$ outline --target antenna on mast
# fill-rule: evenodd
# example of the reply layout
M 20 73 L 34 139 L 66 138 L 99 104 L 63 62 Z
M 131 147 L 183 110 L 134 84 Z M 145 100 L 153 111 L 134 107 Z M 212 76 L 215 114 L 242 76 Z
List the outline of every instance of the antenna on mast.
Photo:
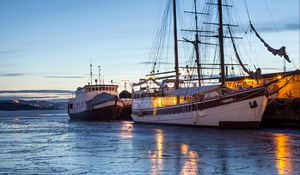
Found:
M 101 84 L 101 73 L 100 75 L 101 70 L 101 66 L 98 66 L 99 73 L 98 77 L 99 76 L 98 80 L 99 78 L 99 84 Z
M 92 86 L 92 80 L 93 82 L 92 75 L 92 64 L 90 64 L 90 79 L 91 81 L 90 82 Z

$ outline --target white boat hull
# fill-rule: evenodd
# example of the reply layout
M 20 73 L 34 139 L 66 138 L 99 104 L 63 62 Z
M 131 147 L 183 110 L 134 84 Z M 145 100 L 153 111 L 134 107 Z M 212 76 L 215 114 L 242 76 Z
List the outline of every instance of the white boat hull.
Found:
M 263 96 L 260 96 L 252 98 L 246 100 L 234 102 L 231 103 L 195 111 L 169 114 L 147 115 L 140 116 L 132 114 L 132 118 L 135 122 L 150 123 L 170 124 L 193 125 L 200 126 L 223 127 L 237 127 L 245 125 L 251 127 L 250 125 L 257 127 L 260 123 L 267 104 L 267 97 Z M 251 107 L 250 103 L 254 102 L 255 100 L 257 104 L 256 107 Z

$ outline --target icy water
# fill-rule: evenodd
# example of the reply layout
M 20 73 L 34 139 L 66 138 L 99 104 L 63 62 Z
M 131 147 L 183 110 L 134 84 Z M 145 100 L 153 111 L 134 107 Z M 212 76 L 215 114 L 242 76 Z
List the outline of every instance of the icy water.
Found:
M 171 126 L 163 126 L 135 124 L 131 121 L 113 122 L 76 122 L 70 121 L 65 111 L 22 111 L 18 112 L 0 112 L 0 174 L 131 174 L 240 174 L 289 174 L 300 175 L 300 130 L 282 129 L 236 130 L 228 130 Z

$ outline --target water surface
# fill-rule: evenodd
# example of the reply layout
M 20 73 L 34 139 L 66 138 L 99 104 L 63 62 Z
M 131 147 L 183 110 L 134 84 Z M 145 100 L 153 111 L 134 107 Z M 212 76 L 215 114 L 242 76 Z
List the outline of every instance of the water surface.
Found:
M 254 174 L 300 174 L 300 130 L 282 129 L 236 130 L 229 130 L 173 126 L 149 125 L 136 124 L 130 121 L 114 122 L 76 122 L 70 121 L 65 111 L 20 111 L 16 112 L 0 112 L 0 174 L 155 174 Z

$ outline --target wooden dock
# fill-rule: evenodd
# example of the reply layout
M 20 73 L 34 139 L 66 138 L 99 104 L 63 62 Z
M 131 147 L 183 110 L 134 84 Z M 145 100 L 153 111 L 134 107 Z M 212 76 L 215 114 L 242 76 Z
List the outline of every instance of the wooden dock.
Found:
M 274 99 L 270 99 L 266 111 L 265 110 L 262 126 L 269 127 L 288 127 L 299 128 L 300 130 L 300 98 L 278 98 Z

